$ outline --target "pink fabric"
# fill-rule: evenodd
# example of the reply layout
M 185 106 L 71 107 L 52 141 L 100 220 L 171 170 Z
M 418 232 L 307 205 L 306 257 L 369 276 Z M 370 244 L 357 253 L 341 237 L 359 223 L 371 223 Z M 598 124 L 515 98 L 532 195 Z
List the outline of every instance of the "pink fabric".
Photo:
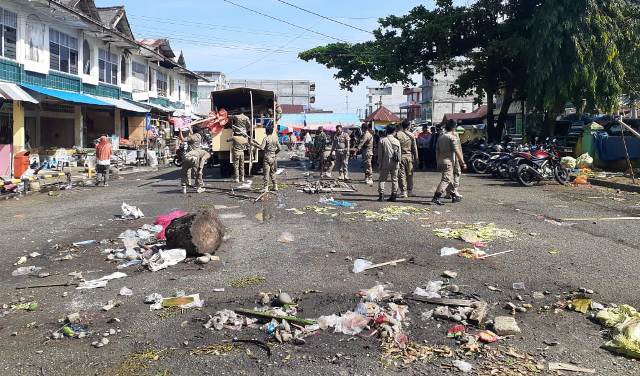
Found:
M 166 214 L 162 214 L 157 216 L 154 223 L 156 225 L 162 225 L 162 231 L 157 234 L 156 238 L 160 240 L 164 240 L 166 238 L 165 234 L 165 230 L 174 219 L 179 218 L 188 214 L 188 213 L 180 210 L 176 210 Z

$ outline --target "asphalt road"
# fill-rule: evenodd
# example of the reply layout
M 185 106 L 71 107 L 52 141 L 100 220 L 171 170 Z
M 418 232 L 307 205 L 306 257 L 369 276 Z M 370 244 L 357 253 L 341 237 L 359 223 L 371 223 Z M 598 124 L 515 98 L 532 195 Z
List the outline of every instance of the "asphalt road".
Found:
M 519 294 L 536 308 L 515 316 L 523 333 L 491 345 L 493 349 L 509 347 L 529 356 L 542 367 L 547 362 L 565 362 L 596 369 L 598 375 L 639 375 L 638 362 L 600 348 L 609 334 L 584 314 L 567 310 L 541 310 L 582 287 L 595 290 L 592 299 L 603 304 L 616 303 L 640 307 L 638 247 L 640 235 L 639 221 L 604 221 L 554 222 L 563 218 L 624 217 L 640 214 L 640 196 L 587 187 L 564 187 L 553 184 L 527 188 L 476 176 L 463 176 L 463 202 L 439 207 L 426 205 L 439 177 L 434 173 L 417 173 L 416 197 L 400 202 L 426 211 L 387 222 L 368 221 L 361 215 L 348 215 L 340 208 L 335 216 L 319 215 L 305 206 L 318 204 L 319 196 L 298 192 L 292 183 L 304 178 L 304 165 L 290 161 L 280 180 L 289 186 L 263 204 L 226 195 L 235 184 L 212 175 L 206 178 L 207 193 L 182 195 L 179 190 L 177 169 L 126 176 L 105 188 L 77 188 L 52 196 L 41 194 L 0 202 L 1 231 L 0 305 L 33 300 L 40 304 L 34 312 L 4 309 L 0 315 L 0 373 L 4 375 L 113 375 L 276 374 L 280 375 L 455 374 L 460 372 L 451 368 L 452 359 L 436 356 L 407 365 L 382 361 L 379 338 L 362 338 L 324 331 L 307 338 L 303 346 L 272 344 L 272 357 L 253 345 L 244 345 L 219 355 L 192 355 L 193 348 L 240 338 L 268 339 L 257 329 L 210 331 L 201 324 L 217 311 L 226 308 L 254 308 L 258 292 L 283 290 L 299 301 L 302 316 L 312 318 L 355 309 L 357 290 L 387 282 L 406 295 L 448 269 L 459 273 L 455 281 L 464 295 L 484 299 L 490 304 L 489 318 L 510 313 L 502 307 Z M 77 290 L 70 286 L 17 290 L 18 286 L 69 282 L 69 272 L 81 272 L 89 280 L 117 271 L 98 251 L 106 245 L 75 249 L 72 260 L 58 260 L 74 241 L 115 239 L 120 232 L 152 222 L 156 215 L 176 209 L 195 211 L 217 205 L 229 207 L 218 210 L 231 234 L 218 253 L 222 263 L 197 265 L 189 261 L 155 273 L 136 267 L 124 269 L 129 277 L 111 281 L 105 289 Z M 486 252 L 514 251 L 482 261 L 439 255 L 443 246 L 464 247 L 461 241 L 434 237 L 433 229 L 483 221 L 516 232 L 516 238 L 492 241 Z M 460 347 L 445 335 L 452 323 L 434 319 L 421 321 L 421 313 L 434 306 L 409 301 L 408 335 L 413 342 Z M 202 309 L 150 312 L 143 298 L 154 291 L 170 297 L 177 291 L 200 294 L 206 303 Z M 82 339 L 49 340 L 66 315 L 77 311 L 92 334 Z M 357 182 L 358 191 L 335 196 L 358 204 L 356 210 L 379 210 L 389 204 L 376 202 L 376 189 Z M 473 372 L 488 373 L 487 363 L 507 375 L 503 365 L 523 362 L 517 357 L 489 358 L 482 353 L 462 358 L 476 366 Z M 35 251 L 43 254 L 25 264 L 43 267 L 50 277 L 10 276 L 19 257 Z M 405 257 L 411 261 L 358 274 L 352 273 L 353 259 L 361 257 L 376 263 Z M 136 221 L 114 221 L 123 201 L 141 208 L 147 217 Z M 249 276 L 264 276 L 263 284 L 238 288 L 230 287 L 235 279 Z M 94 348 L 90 344 L 110 329 L 121 329 L 104 348 Z M 283 231 L 289 231 L 296 239 L 284 245 L 276 240 Z M 123 304 L 107 312 L 100 310 L 111 299 L 121 300 Z M 132 288 L 133 296 L 117 297 L 122 286 Z M 526 290 L 513 291 L 513 282 L 524 282 Z M 534 300 L 531 293 L 547 291 L 544 299 Z M 362 179 L 362 173 L 352 173 L 352 179 Z M 257 221 L 258 213 L 269 220 Z M 488 284 L 503 291 L 488 290 Z M 224 286 L 225 292 L 212 291 Z M 297 215 L 291 208 L 305 212 Z

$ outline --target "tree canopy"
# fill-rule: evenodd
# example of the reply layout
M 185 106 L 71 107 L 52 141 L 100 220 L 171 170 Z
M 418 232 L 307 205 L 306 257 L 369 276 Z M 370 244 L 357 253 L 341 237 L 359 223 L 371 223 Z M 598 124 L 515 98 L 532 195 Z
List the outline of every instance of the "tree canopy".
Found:
M 335 43 L 317 47 L 300 53 L 299 57 L 306 61 L 312 60 L 338 71 L 335 76 L 342 87 L 349 90 L 367 77 L 387 83 L 401 82 L 410 85 L 410 76 L 419 73 L 430 79 L 437 73 L 455 68 L 462 72 L 450 90 L 452 94 L 463 95 L 475 94 L 478 101 L 486 99 L 491 110 L 494 96 L 503 95 L 497 127 L 489 127 L 490 138 L 500 137 L 509 107 L 514 100 L 526 100 L 529 107 L 542 113 L 558 113 L 568 102 L 607 112 L 615 108 L 621 94 L 639 93 L 640 59 L 639 45 L 640 37 L 638 3 L 632 0 L 479 0 L 468 6 L 454 6 L 451 0 L 439 0 L 432 11 L 421 5 L 401 16 L 393 15 L 380 19 L 373 40 L 357 44 Z M 493 111 L 489 110 L 488 124 L 493 125 Z

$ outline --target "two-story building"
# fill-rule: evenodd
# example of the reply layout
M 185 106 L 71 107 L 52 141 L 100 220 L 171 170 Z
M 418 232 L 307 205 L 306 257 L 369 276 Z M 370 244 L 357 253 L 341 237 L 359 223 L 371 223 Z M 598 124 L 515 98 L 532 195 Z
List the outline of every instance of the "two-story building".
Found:
M 123 6 L 98 8 L 92 0 L 0 0 L 0 176 L 8 175 L 13 154 L 28 148 L 40 151 L 50 148 L 92 147 L 94 139 L 104 134 L 128 138 L 134 127 L 138 128 L 148 122 L 148 112 L 157 116 L 167 116 L 178 110 L 189 116 L 197 100 L 197 81 L 199 76 L 187 69 L 181 53 L 177 58 L 166 39 L 136 41 Z

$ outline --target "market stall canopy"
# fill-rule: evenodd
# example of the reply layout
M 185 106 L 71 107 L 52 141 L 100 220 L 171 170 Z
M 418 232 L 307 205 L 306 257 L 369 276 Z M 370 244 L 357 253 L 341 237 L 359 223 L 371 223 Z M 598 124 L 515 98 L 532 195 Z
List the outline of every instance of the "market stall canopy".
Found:
M 250 111 L 252 102 L 253 101 L 254 112 L 265 111 L 274 107 L 275 96 L 274 92 L 264 90 L 249 88 L 237 88 L 211 92 L 211 96 L 212 104 L 219 109 L 224 107 L 231 115 L 236 111 Z
M 334 131 L 337 125 L 341 125 L 345 128 L 352 128 L 360 126 L 360 120 L 356 114 L 344 113 L 312 113 L 308 114 L 284 114 L 279 121 L 279 125 L 286 127 L 291 130 L 298 130 L 302 129 L 309 130 L 317 130 L 321 125 L 325 130 Z
M 148 102 L 136 102 L 135 104 L 140 106 L 147 107 L 150 109 L 155 109 L 168 114 L 172 114 L 175 110 L 176 109 L 170 108 L 169 108 L 156 104 Z M 131 103 L 131 101 L 127 100 L 127 101 Z
M 111 98 L 106 97 L 90 96 L 96 99 L 102 101 L 109 103 L 114 107 L 127 111 L 138 113 L 147 113 L 150 111 L 145 108 L 125 100 L 121 99 Z
M 94 98 L 89 95 L 66 91 L 47 88 L 36 85 L 30 84 L 21 84 L 22 87 L 31 91 L 50 97 L 58 99 L 64 101 L 73 103 L 82 104 L 101 106 L 113 106 L 108 103 Z
M 464 122 L 479 123 L 487 117 L 487 105 L 482 105 L 472 112 L 450 113 L 444 115 L 442 122 L 444 124 L 450 120 L 458 122 Z
M 0 98 L 1 98 L 38 104 L 39 102 L 29 94 L 17 85 L 12 83 L 4 82 L 0 82 Z

